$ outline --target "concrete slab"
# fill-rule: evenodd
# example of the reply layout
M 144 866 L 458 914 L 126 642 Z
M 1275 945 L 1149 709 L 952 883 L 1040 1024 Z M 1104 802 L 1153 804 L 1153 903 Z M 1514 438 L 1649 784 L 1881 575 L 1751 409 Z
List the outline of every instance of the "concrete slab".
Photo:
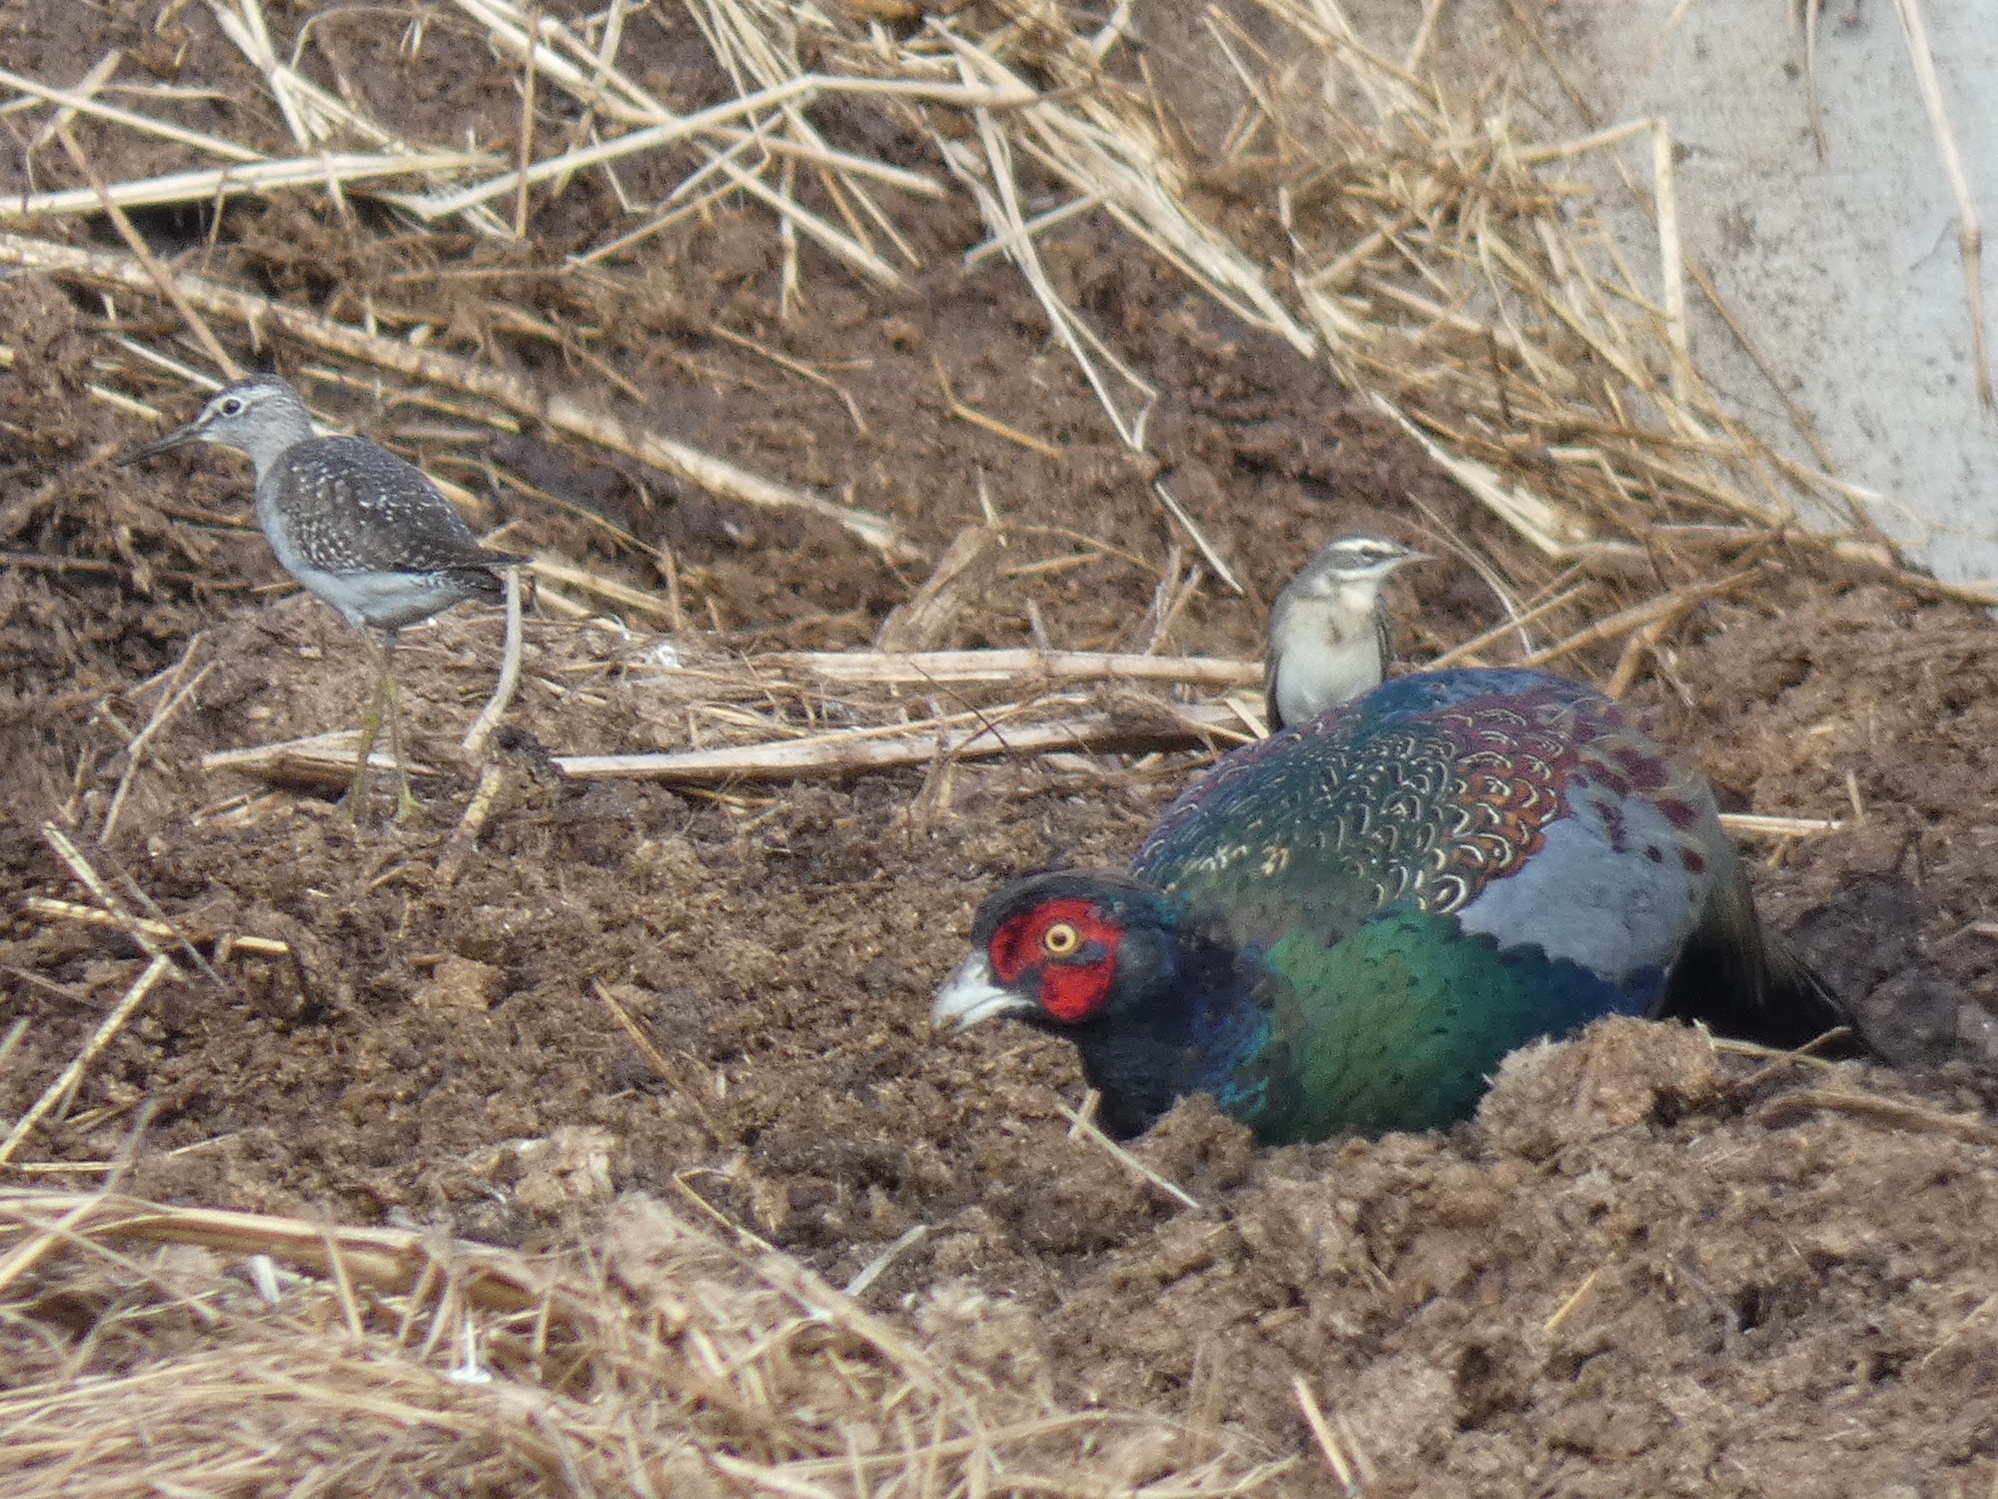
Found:
M 1814 426 L 1841 479 L 1881 495 L 1874 519 L 1945 579 L 1998 579 L 1998 414 L 1979 406 L 1952 197 L 1893 0 L 1831 0 L 1821 15 L 1818 73 L 1828 151 L 1820 160 L 1807 115 L 1804 33 L 1779 4 L 1720 0 L 1528 0 L 1564 72 L 1606 122 L 1661 115 L 1681 144 L 1677 176 L 1685 244 L 1708 265 L 1722 293 Z M 1972 188 L 1998 266 L 1998 0 L 1924 0 L 1929 40 Z M 1717 318 L 1700 304 L 1691 326 L 1699 365 L 1763 435 L 1801 458 L 1807 454 L 1770 389 Z M 1446 11 L 1446 22 L 1472 51 L 1497 45 L 1505 7 L 1475 3 Z M 1633 166 L 1645 162 L 1646 144 L 1625 147 Z

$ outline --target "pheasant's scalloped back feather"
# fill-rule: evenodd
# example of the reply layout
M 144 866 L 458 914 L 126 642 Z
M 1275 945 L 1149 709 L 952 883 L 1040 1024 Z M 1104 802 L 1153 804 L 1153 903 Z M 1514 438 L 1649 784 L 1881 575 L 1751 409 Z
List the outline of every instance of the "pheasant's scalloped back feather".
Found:
M 1604 696 L 1581 684 L 1524 670 L 1465 669 L 1402 677 L 1358 700 L 1234 754 L 1187 790 L 1160 820 L 1133 862 L 1133 873 L 1178 898 L 1186 921 L 1236 945 L 1266 947 L 1299 930 L 1328 945 L 1348 936 L 1374 911 L 1403 904 L 1491 934 L 1503 946 L 1538 943 L 1553 955 L 1571 957 L 1615 984 L 1656 993 L 1673 954 L 1695 924 L 1722 836 L 1710 797 L 1700 779 L 1676 768 Z

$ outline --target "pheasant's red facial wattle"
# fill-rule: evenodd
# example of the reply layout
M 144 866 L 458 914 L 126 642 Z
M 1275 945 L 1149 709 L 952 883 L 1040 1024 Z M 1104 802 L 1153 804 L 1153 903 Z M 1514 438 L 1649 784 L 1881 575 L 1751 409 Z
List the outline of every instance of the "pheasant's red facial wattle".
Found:
M 1037 1001 L 1051 1018 L 1069 1025 L 1088 1019 L 1108 998 L 1115 973 L 1121 928 L 1105 920 L 1094 903 L 1077 897 L 1049 900 L 1002 923 L 988 944 L 988 956 L 996 980 L 1009 987 L 1024 981 L 1037 982 Z

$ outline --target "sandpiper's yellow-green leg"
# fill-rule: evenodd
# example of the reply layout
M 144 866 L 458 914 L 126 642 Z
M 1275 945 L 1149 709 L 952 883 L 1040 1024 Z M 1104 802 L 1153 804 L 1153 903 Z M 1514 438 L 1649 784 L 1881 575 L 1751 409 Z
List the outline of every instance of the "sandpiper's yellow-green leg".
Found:
M 386 710 L 393 754 L 398 778 L 397 821 L 406 819 L 420 810 L 421 804 L 414 794 L 408 776 L 406 755 L 401 727 L 401 714 L 398 684 L 392 674 L 387 675 Z
M 347 803 L 347 816 L 350 821 L 357 819 L 366 780 L 369 760 L 385 721 L 388 727 L 398 780 L 397 819 L 404 818 L 421 808 L 410 786 L 401 730 L 399 696 L 392 670 L 391 654 L 394 646 L 394 632 L 388 632 L 379 648 L 375 690 L 361 723 L 360 742 Z M 375 644 L 369 639 L 371 652 Z
M 346 817 L 350 822 L 357 820 L 366 782 L 369 760 L 378 738 L 389 699 L 391 679 L 386 652 L 378 660 L 374 690 L 360 726 L 359 745 L 346 806 Z M 370 640 L 371 655 L 374 646 Z

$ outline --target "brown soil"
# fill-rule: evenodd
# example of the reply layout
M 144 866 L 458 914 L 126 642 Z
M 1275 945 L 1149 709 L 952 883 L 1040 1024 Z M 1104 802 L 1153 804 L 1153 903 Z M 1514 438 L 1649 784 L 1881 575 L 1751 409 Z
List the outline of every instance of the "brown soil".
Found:
M 126 746 L 197 631 L 212 669 L 137 772 L 114 839 L 89 855 L 191 930 L 285 938 L 307 975 L 245 958 L 170 982 L 90 1070 L 60 1121 L 32 1135 L 9 1182 L 90 1181 L 55 1168 L 112 1157 L 143 1103 L 153 1111 L 130 1189 L 170 1200 L 428 1225 L 511 1245 L 576 1233 L 576 1193 L 537 1190 L 536 1152 L 606 1150 L 609 1172 L 586 1191 L 694 1199 L 845 1281 L 913 1226 L 928 1226 L 869 1293 L 885 1309 L 960 1278 L 1021 1301 L 1065 1394 L 1219 1420 L 1309 1459 L 1293 1485 L 1331 1491 L 1290 1387 L 1304 1373 L 1384 1493 L 1986 1493 L 1998 1471 L 1998 1329 L 1982 1247 L 1998 1203 L 1981 1063 L 1998 1050 L 1986 852 L 1998 839 L 1998 654 L 1982 616 L 1841 574 L 1800 549 L 1771 596 L 1707 604 L 1636 698 L 1740 810 L 1860 819 L 1757 864 L 1763 907 L 1853 1000 L 1907 1071 L 1722 1068 L 1690 1033 L 1624 1024 L 1520 1060 L 1479 1121 L 1452 1134 L 1264 1152 L 1195 1101 L 1138 1148 L 1206 1207 L 1188 1213 L 1067 1130 L 1056 1104 L 1081 1092 L 1071 1051 L 1007 1026 L 937 1039 L 926 1010 L 982 896 L 1011 873 L 1065 861 L 1120 862 L 1195 760 L 961 767 L 948 806 L 916 812 L 922 772 L 700 796 L 629 783 L 564 786 L 539 756 L 683 741 L 630 663 L 653 643 L 612 624 L 538 619 L 512 746 L 516 787 L 454 887 L 432 874 L 472 788 L 455 775 L 426 779 L 424 813 L 401 826 L 199 768 L 201 754 L 353 724 L 369 686 L 361 646 L 323 604 L 291 593 L 246 516 L 242 468 L 207 455 L 118 470 L 102 459 L 149 433 L 83 394 L 102 307 L 32 276 L 0 282 L 0 321 L 16 363 L 0 380 L 0 546 L 41 562 L 0 568 L 0 780 L 6 799 L 0 1025 L 30 1022 L 0 1074 L 0 1118 L 20 1116 L 142 966 L 104 933 L 26 913 L 29 894 L 79 897 L 39 831 L 48 818 L 93 834 L 127 769 Z M 607 310 L 559 261 L 618 221 L 609 191 L 585 183 L 550 205 L 531 251 L 480 252 L 488 281 L 404 281 L 421 255 L 472 263 L 469 248 L 395 245 L 291 202 L 231 207 L 217 269 L 347 317 L 360 300 L 448 308 L 454 341 L 559 383 L 565 351 L 494 325 L 496 300 L 534 311 L 647 393 L 646 417 L 694 444 L 891 515 L 934 557 L 990 503 L 1019 532 L 1004 570 L 932 645 L 1025 644 L 1036 617 L 1058 646 L 1108 648 L 1134 640 L 1177 536 L 1013 272 L 960 266 L 982 228 L 961 201 L 916 217 L 929 270 L 901 297 L 865 291 L 807 252 L 804 308 L 777 320 L 778 245 L 760 211 L 720 208 L 651 246 L 651 301 Z M 1163 392 L 1151 426 L 1162 471 L 1255 596 L 1204 586 L 1172 624 L 1172 649 L 1251 655 L 1268 596 L 1326 535 L 1358 523 L 1421 531 L 1417 503 L 1486 550 L 1517 550 L 1412 449 L 1286 349 L 1240 328 L 1119 236 L 1080 225 L 1049 248 L 1066 293 Z M 914 586 L 833 525 L 748 510 L 533 435 L 488 450 L 570 509 L 484 485 L 482 525 L 651 590 L 659 575 L 578 510 L 673 551 L 690 630 L 732 649 L 861 646 Z M 449 745 L 489 689 L 498 626 L 468 610 L 407 636 L 400 656 L 416 738 Z M 472 41 L 441 25 L 410 88 L 416 134 L 506 138 L 519 100 L 450 58 Z M 96 35 L 0 5 L 13 68 L 72 79 L 115 44 L 165 70 L 180 39 L 93 13 Z M 1497 613 L 1466 565 L 1421 568 L 1398 597 L 1403 645 L 1416 658 L 1485 629 Z M 485 448 L 436 436 L 438 417 L 300 378 L 317 398 L 451 478 L 479 487 Z M 690 23 L 656 8 L 637 42 L 683 109 L 721 95 Z M 406 63 L 361 14 L 320 28 L 321 47 L 381 94 Z M 186 6 L 179 80 L 251 95 L 205 11 Z M 962 401 L 1062 449 L 1050 459 L 950 416 L 937 369 Z M 711 333 L 719 324 L 818 365 L 855 403 Z M 672 1063 L 662 1079 L 592 990 L 604 983 Z M 180 107 L 254 134 L 228 100 Z M 118 177 L 165 168 L 139 151 L 98 165 Z M 205 226 L 156 220 L 163 248 Z

